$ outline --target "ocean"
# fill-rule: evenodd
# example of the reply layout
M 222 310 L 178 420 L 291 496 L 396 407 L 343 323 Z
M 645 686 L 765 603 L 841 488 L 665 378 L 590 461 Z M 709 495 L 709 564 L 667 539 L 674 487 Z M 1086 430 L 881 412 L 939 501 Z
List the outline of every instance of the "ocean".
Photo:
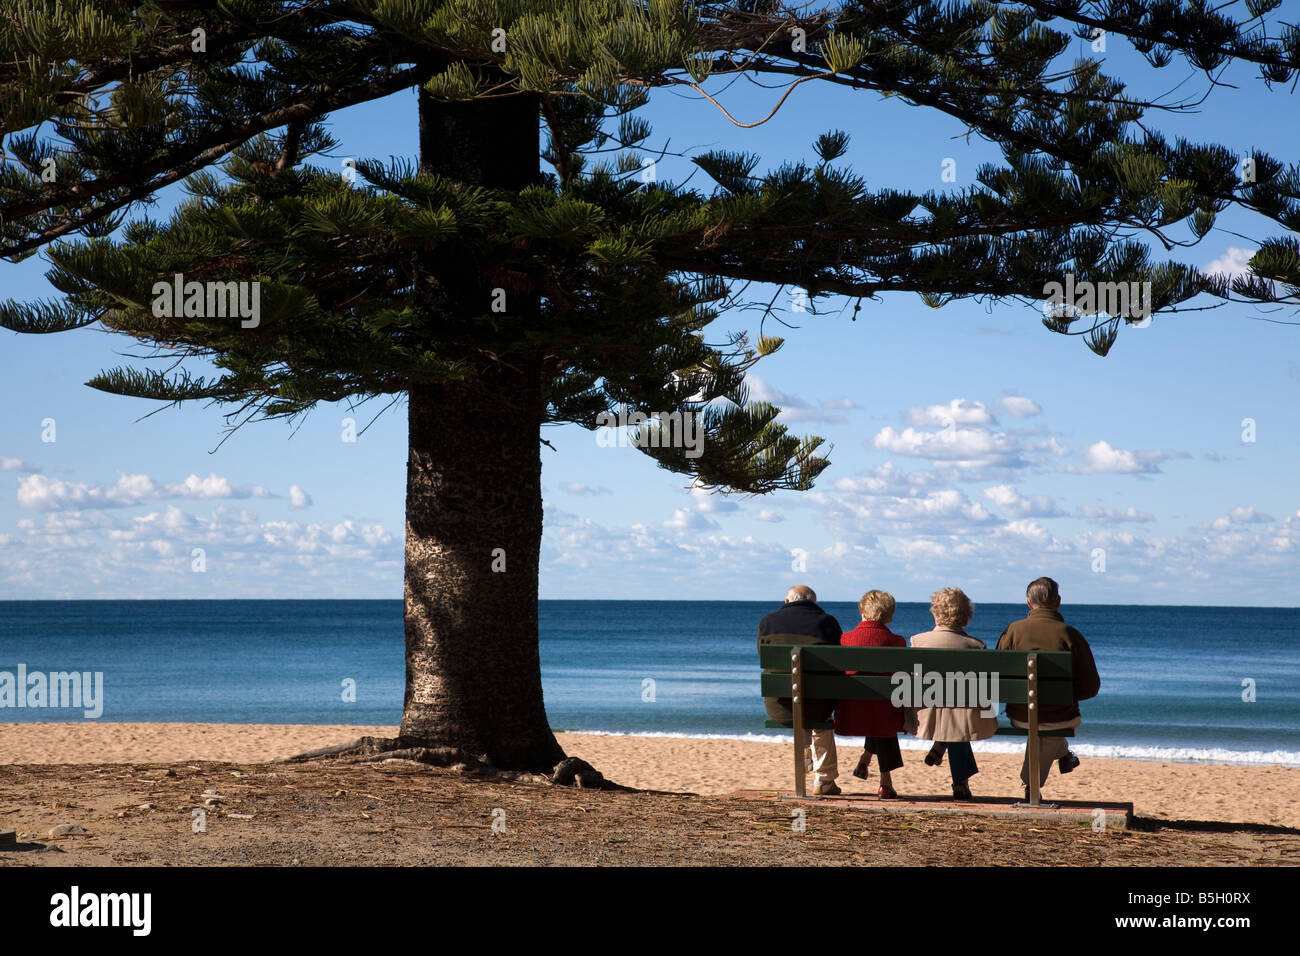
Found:
M 0 678 L 24 664 L 27 672 L 103 672 L 102 721 L 396 725 L 400 720 L 404 681 L 402 602 L 395 600 L 199 600 L 191 601 L 0 601 Z M 1082 756 L 1300 766 L 1300 609 L 1078 605 L 1061 611 L 1089 639 L 1103 680 L 1100 696 L 1082 705 L 1084 723 L 1071 747 Z M 788 734 L 765 730 L 755 644 L 756 622 L 778 602 L 549 600 L 540 602 L 540 646 L 546 707 L 553 728 L 567 731 L 788 741 Z M 993 646 L 1006 623 L 1023 616 L 1024 605 L 979 605 L 968 631 Z M 87 719 L 82 709 L 0 707 L 0 723 Z M 891 629 L 905 636 L 932 628 L 927 604 L 900 604 Z M 854 603 L 823 602 L 847 631 L 858 619 Z M 1024 742 L 1006 737 L 976 744 L 983 752 L 1018 752 Z M 577 663 L 594 648 L 600 651 L 595 665 Z M 345 700 L 348 681 L 354 682 L 354 700 Z

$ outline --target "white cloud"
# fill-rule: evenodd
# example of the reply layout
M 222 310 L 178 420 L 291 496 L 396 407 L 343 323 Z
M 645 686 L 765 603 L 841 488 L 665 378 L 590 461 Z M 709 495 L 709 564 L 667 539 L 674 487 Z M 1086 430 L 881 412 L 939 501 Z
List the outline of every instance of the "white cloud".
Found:
M 17 522 L 17 533 L 6 546 L 6 560 L 0 564 L 0 589 L 14 593 L 60 597 L 116 597 L 124 594 L 164 597 L 317 595 L 322 590 L 352 596 L 361 588 L 400 595 L 403 541 L 378 524 L 349 520 L 334 522 L 261 521 L 250 512 L 219 505 L 207 516 L 192 515 L 172 504 L 160 511 L 128 517 L 104 508 L 51 512 Z M 205 550 L 206 572 L 192 572 L 192 549 Z
M 961 468 L 984 467 L 1023 468 L 1029 464 L 1022 454 L 1024 448 L 1020 439 L 1010 434 L 980 429 L 948 427 L 938 431 L 927 432 L 910 427 L 900 432 L 886 426 L 871 441 L 871 446 L 893 453 L 935 461 L 944 461 Z
M 1050 497 L 1043 495 L 1022 496 L 1012 485 L 999 485 L 984 490 L 984 495 L 996 504 L 1010 518 L 1044 517 L 1059 516 L 1065 513 Z
M 827 527 L 837 538 L 862 543 L 881 535 L 946 534 L 966 533 L 1000 522 L 981 503 L 973 502 L 959 489 L 943 488 L 911 496 L 902 496 L 889 494 L 844 492 L 832 495 L 814 491 L 806 494 L 806 500 L 822 509 Z
M 732 514 L 740 511 L 740 506 L 735 499 L 735 496 L 712 491 L 694 484 L 686 490 L 697 511 L 718 514 Z
M 544 588 L 547 575 L 556 575 L 566 593 L 608 597 L 612 570 L 625 582 L 643 582 L 654 578 L 660 587 L 669 581 L 676 594 L 690 588 L 732 587 L 709 583 L 742 574 L 746 590 L 752 587 L 756 569 L 762 568 L 772 580 L 772 591 L 783 593 L 789 582 L 781 583 L 790 569 L 790 548 L 780 543 L 713 533 L 718 527 L 711 520 L 689 509 L 677 509 L 671 520 L 654 524 L 637 523 L 621 528 L 606 528 L 582 516 L 548 507 L 542 549 Z
M 1048 458 L 1068 456 L 1070 450 L 1044 427 L 1006 430 L 997 427 L 997 418 L 985 403 L 958 397 L 947 403 L 909 408 L 902 416 L 907 426 L 901 430 L 886 426 L 866 443 L 867 447 L 931 461 L 935 474 L 945 481 L 1007 481 L 1013 472 L 1043 465 Z M 1041 413 L 1041 407 L 1031 399 L 1011 394 L 998 400 L 999 405 L 1015 417 L 1025 418 Z
M 1292 588 L 1300 549 L 1300 511 L 1278 522 L 1246 506 L 1180 534 L 1143 537 L 1133 531 L 1155 529 L 1156 516 L 1131 505 L 1082 504 L 1054 487 L 1048 495 L 1023 492 L 1018 472 L 1057 469 L 1084 475 L 1157 475 L 1165 461 L 1192 457 L 1182 451 L 1125 449 L 1105 441 L 1083 442 L 1074 451 L 1045 425 L 1029 429 L 999 429 L 992 411 L 1020 420 L 1044 414 L 1035 400 L 1011 394 L 983 405 L 967 398 L 905 410 L 906 424 L 883 429 L 863 444 L 896 460 L 841 477 L 824 476 L 817 489 L 797 497 L 799 514 L 769 506 L 752 514 L 756 538 L 729 538 L 719 533 L 699 501 L 625 529 L 604 529 L 574 517 L 557 529 L 548 517 L 545 571 L 562 591 L 570 588 L 573 567 L 597 569 L 611 562 L 645 570 L 661 591 L 707 597 L 721 587 L 748 597 L 787 585 L 793 547 L 807 557 L 808 580 L 823 594 L 840 600 L 874 586 L 890 587 L 914 600 L 942 584 L 960 584 L 979 601 L 1010 600 L 1029 580 L 1046 572 L 1068 584 L 1072 601 L 1099 603 L 1108 600 L 1186 603 L 1192 586 L 1194 599 L 1222 603 L 1251 600 L 1276 604 L 1275 594 Z M 1093 548 L 1106 548 L 1107 574 L 1093 574 Z M 1073 517 L 1081 531 L 1053 534 L 1058 519 Z M 1096 481 L 1080 478 L 1088 501 L 1098 492 Z M 903 455 L 927 461 L 911 472 Z M 769 391 L 765 397 L 790 399 Z
M 296 509 L 310 507 L 312 504 L 312 498 L 299 486 L 295 484 L 290 486 L 289 493 L 290 503 L 291 507 Z
M 696 509 L 701 512 L 720 514 L 728 514 L 740 511 L 740 507 L 735 501 L 721 495 L 714 494 L 696 501 Z
M 810 409 L 811 405 L 799 396 L 779 390 L 771 385 L 759 376 L 751 374 L 746 378 L 750 399 L 754 401 L 765 401 L 779 405 L 788 410 L 801 409 Z
M 661 524 L 665 528 L 671 528 L 701 530 L 714 530 L 720 527 L 716 522 L 697 511 L 682 508 L 675 510 L 672 517 Z
M 1091 506 L 1082 506 L 1079 511 L 1080 516 L 1090 521 L 1098 523 L 1136 522 L 1140 523 L 1155 521 L 1153 514 L 1138 511 L 1133 505 L 1121 510 Z
M 1203 267 L 1202 271 L 1208 275 L 1218 275 L 1229 279 L 1250 276 L 1249 261 L 1257 250 L 1248 250 L 1235 247 L 1230 247 L 1225 253 Z
M 22 459 L 10 457 L 0 457 L 0 470 L 5 471 L 15 471 L 23 473 L 36 473 L 40 471 L 38 467 Z
M 1184 452 L 1158 451 L 1133 451 L 1115 448 L 1105 441 L 1101 440 L 1087 447 L 1084 453 L 1084 464 L 1080 466 L 1062 466 L 1062 471 L 1080 474 L 1155 474 L 1161 472 L 1160 463 L 1172 459 L 1192 457 Z
M 1062 457 L 1066 456 L 1071 452 L 1067 444 L 1060 442 L 1053 436 L 1040 443 L 1038 447 L 1048 452 L 1057 457 Z
M 996 424 L 996 420 L 988 408 L 981 402 L 961 398 L 950 401 L 947 405 L 935 405 L 911 408 L 904 412 L 903 420 L 906 425 L 923 427 L 930 426 L 945 427 L 951 425 L 975 425 Z
M 826 409 L 844 406 L 834 401 L 826 403 L 819 409 L 800 396 L 777 389 L 758 376 L 750 374 L 746 379 L 749 390 L 749 396 L 752 401 L 766 401 L 778 406 L 782 409 L 779 420 L 785 423 L 804 422 L 816 422 L 841 423 L 847 420 L 844 416 L 828 413 Z
M 1144 539 L 1132 533 L 1099 527 L 1064 537 L 1054 535 L 1040 522 L 1029 518 L 970 520 L 980 513 L 956 491 L 905 502 L 837 489 L 804 497 L 825 516 L 824 527 L 815 531 L 789 522 L 780 525 L 783 540 L 731 537 L 692 527 L 691 512 L 677 514 L 678 521 L 607 529 L 575 515 L 549 514 L 543 546 L 543 587 L 548 596 L 598 596 L 607 590 L 611 567 L 621 576 L 634 574 L 637 585 L 621 593 L 631 596 L 674 595 L 705 598 L 724 592 L 751 599 L 781 594 L 789 582 L 792 548 L 807 556 L 807 579 L 827 601 L 855 598 L 867 587 L 885 587 L 908 600 L 922 599 L 943 583 L 961 585 L 977 602 L 1010 601 L 1023 591 L 1024 583 L 1046 572 L 1062 581 L 1071 602 L 1094 603 L 1141 600 L 1187 603 L 1189 583 L 1206 603 L 1254 602 L 1277 604 L 1277 594 L 1291 592 L 1300 546 L 1300 511 L 1276 523 L 1237 523 L 1225 531 L 1194 529 L 1183 535 Z M 1092 574 L 1092 550 L 1106 548 L 1107 574 Z M 975 625 L 995 635 L 1004 622 L 980 622 Z M 1239 522 L 1249 516 L 1238 510 Z
M 1015 536 L 1029 539 L 1040 543 L 1048 541 L 1050 536 L 1046 530 L 1035 522 L 1024 520 L 1017 520 L 1009 523 L 1004 529 L 1005 533 Z
M 572 482 L 561 482 L 559 486 L 561 490 L 569 494 L 581 496 L 596 496 L 612 494 L 612 490 L 604 486 L 593 487 L 582 483 Z
M 273 497 L 268 490 L 260 486 L 246 487 L 237 485 L 222 477 L 212 474 L 203 479 L 192 473 L 183 482 L 159 484 L 147 475 L 119 473 L 119 481 L 109 486 L 65 481 L 36 474 L 20 479 L 17 494 L 18 503 L 25 508 L 47 511 L 71 509 L 129 507 L 146 501 L 178 498 L 191 499 L 221 499 L 268 498 Z
M 833 486 L 837 490 L 877 495 L 888 495 L 902 497 L 913 497 L 941 483 L 941 477 L 933 472 L 906 472 L 891 461 L 853 477 L 838 478 Z
M 1257 512 L 1255 508 L 1251 507 L 1240 506 L 1233 509 L 1225 516 L 1220 517 L 1212 521 L 1210 526 L 1217 531 L 1224 531 L 1235 525 L 1264 523 L 1269 525 L 1276 520 L 1269 515 Z
M 1033 400 L 1023 396 L 1009 395 L 998 399 L 997 404 L 1007 413 L 1018 418 L 1026 418 L 1036 416 L 1042 412 L 1041 406 Z

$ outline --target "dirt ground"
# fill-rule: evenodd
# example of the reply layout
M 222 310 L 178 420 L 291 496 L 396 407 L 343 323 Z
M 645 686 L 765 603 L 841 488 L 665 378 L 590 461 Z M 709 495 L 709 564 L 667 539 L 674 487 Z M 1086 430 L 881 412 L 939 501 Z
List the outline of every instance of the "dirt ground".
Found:
M 790 804 L 646 791 L 595 791 L 483 779 L 402 761 L 366 765 L 217 763 L 0 766 L 0 829 L 18 830 L 18 846 L 0 847 L 0 866 L 132 865 L 391 866 L 420 865 L 1085 865 L 1300 865 L 1300 830 L 1267 825 L 1138 820 L 1132 830 L 1096 832 L 1078 824 L 933 813 L 887 813 L 840 807 L 809 807 L 803 832 L 794 829 Z M 51 829 L 67 824 L 85 831 L 50 836 Z

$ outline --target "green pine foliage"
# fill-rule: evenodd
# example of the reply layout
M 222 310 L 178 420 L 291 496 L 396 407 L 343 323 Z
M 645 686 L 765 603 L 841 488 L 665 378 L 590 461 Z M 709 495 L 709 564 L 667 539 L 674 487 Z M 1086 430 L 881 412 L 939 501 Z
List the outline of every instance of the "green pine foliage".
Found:
M 745 284 L 757 282 L 865 301 L 886 292 L 914 292 L 934 308 L 963 296 L 1043 300 L 1045 285 L 1070 272 L 1078 282 L 1151 282 L 1153 309 L 1167 311 L 1200 294 L 1290 305 L 1300 301 L 1300 245 L 1286 234 L 1264 241 L 1247 277 L 1231 281 L 1152 256 L 1150 244 L 1195 243 L 1233 206 L 1295 233 L 1300 222 L 1300 169 L 1257 152 L 1249 179 L 1229 148 L 1162 137 L 1139 102 L 1093 58 L 1061 65 L 1074 40 L 1102 30 L 1131 41 L 1156 69 L 1178 60 L 1208 73 L 1233 60 L 1256 65 L 1264 85 L 1288 83 L 1300 63 L 1300 29 L 1269 19 L 1276 3 L 1252 0 L 1240 20 L 1202 3 L 901 3 L 852 0 L 823 10 L 768 2 L 697 4 L 668 0 L 434 0 L 100 4 L 62 0 L 0 1 L 0 254 L 15 260 L 43 249 L 59 301 L 0 304 L 0 326 L 41 334 L 96 324 L 149 345 L 177 371 L 118 367 L 94 378 L 94 388 L 161 401 L 220 401 L 239 419 L 301 415 L 317 402 L 374 398 L 420 385 L 471 381 L 493 363 L 540 366 L 545 384 L 540 423 L 571 422 L 593 429 L 610 410 L 698 412 L 705 430 L 704 453 L 693 459 L 681 448 L 642 447 L 659 465 L 721 490 L 807 489 L 827 463 L 818 438 L 789 436 L 772 404 L 749 401 L 744 376 L 780 339 L 709 341 L 707 329 Z M 1001 147 L 1002 162 L 980 167 L 971 186 L 916 194 L 887 187 L 845 164 L 850 135 L 831 129 L 812 143 L 818 162 L 778 162 L 764 171 L 758 156 L 717 148 L 691 158 L 714 185 L 700 189 L 642 176 L 653 131 L 636 113 L 658 87 L 694 87 L 742 71 L 770 80 L 840 84 L 950 116 Z M 335 147 L 323 120 L 331 111 L 414 87 L 443 102 L 533 96 L 544 128 L 542 157 L 553 171 L 514 191 L 432 175 L 410 160 L 359 159 L 354 178 L 314 163 Z M 180 274 L 187 283 L 257 283 L 259 314 L 254 326 L 200 309 L 168 315 L 155 290 Z M 1104 355 L 1138 313 L 1057 313 L 1042 321 Z M 190 197 L 164 223 L 138 215 L 158 189 L 183 181 Z M 176 360 L 205 359 L 217 374 L 196 377 Z

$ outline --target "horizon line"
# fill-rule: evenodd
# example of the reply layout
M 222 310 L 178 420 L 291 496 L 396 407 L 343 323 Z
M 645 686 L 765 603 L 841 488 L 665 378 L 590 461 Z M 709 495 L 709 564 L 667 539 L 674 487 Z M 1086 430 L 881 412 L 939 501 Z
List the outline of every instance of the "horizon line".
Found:
M 270 602 L 302 601 L 323 602 L 391 601 L 404 602 L 404 597 L 381 598 L 249 597 L 106 598 L 0 598 L 0 604 L 18 603 L 133 602 L 265 601 Z M 753 603 L 760 604 L 779 603 L 779 599 L 759 598 L 685 598 L 677 599 L 655 598 L 538 598 L 539 601 L 562 601 L 596 603 L 651 603 L 674 604 L 703 603 Z M 1300 605 L 1226 604 L 1177 604 L 1114 602 L 1064 602 L 1062 607 L 1156 607 L 1169 608 L 1300 610 Z M 857 604 L 860 599 L 819 598 L 817 603 Z M 1014 601 L 980 601 L 979 605 L 1025 605 L 1025 600 Z M 929 605 L 929 599 L 916 600 L 897 600 L 897 604 Z

